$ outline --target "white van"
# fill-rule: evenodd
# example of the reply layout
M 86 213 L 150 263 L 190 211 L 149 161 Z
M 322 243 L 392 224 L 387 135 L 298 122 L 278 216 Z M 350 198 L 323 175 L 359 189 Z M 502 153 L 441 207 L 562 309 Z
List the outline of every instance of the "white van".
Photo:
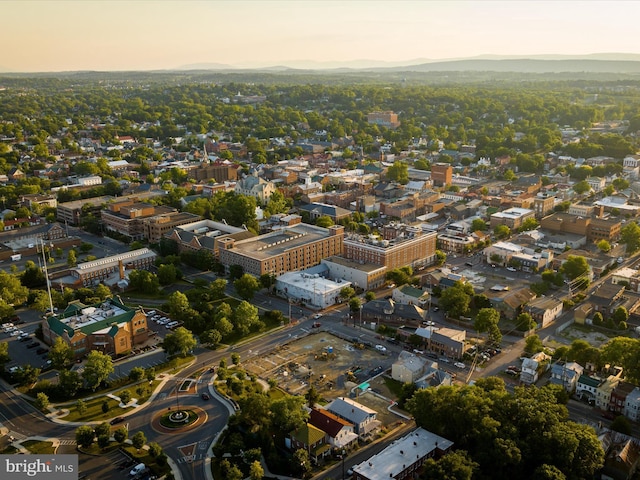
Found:
M 141 473 L 145 470 L 146 466 L 144 463 L 139 463 L 130 470 L 129 475 L 131 476 L 135 476 Z
M 21 254 L 15 254 L 10 256 L 12 261 L 17 261 L 21 260 L 22 256 Z
M 180 323 L 176 321 L 172 321 L 167 324 L 166 327 L 167 328 L 171 329 L 175 327 Z

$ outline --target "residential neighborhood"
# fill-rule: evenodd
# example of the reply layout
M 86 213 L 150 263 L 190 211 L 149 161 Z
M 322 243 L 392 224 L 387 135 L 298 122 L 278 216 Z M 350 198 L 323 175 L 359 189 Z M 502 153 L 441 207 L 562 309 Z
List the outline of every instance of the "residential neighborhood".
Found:
M 442 478 L 436 473 L 452 464 L 465 466 L 471 478 L 486 478 L 503 466 L 506 444 L 519 452 L 497 478 L 544 478 L 541 472 L 553 468 L 559 478 L 635 478 L 640 460 L 640 224 L 640 121 L 621 105 L 640 105 L 636 89 L 599 82 L 571 85 L 572 101 L 551 88 L 535 86 L 545 113 L 533 116 L 534 99 L 507 86 L 488 91 L 476 85 L 450 87 L 449 93 L 423 85 L 395 86 L 314 83 L 305 88 L 284 78 L 277 88 L 262 83 L 186 82 L 179 90 L 191 103 L 161 97 L 171 86 L 152 74 L 146 83 L 132 80 L 128 89 L 96 87 L 90 78 L 57 91 L 43 80 L 29 79 L 30 88 L 11 78 L 0 78 L 0 297 L 2 385 L 0 452 L 27 454 L 35 441 L 57 453 L 75 453 L 93 478 L 223 478 Z M 42 112 L 15 113 L 26 96 L 42 107 Z M 529 417 L 533 405 L 549 420 L 542 426 Z M 90 109 L 94 87 L 108 108 Z M 59 107 L 51 108 L 34 92 L 50 95 Z M 30 422 L 16 407 L 23 404 L 37 421 Z M 82 100 L 73 108 L 67 105 L 70 94 Z M 595 87 L 609 96 L 600 104 Z

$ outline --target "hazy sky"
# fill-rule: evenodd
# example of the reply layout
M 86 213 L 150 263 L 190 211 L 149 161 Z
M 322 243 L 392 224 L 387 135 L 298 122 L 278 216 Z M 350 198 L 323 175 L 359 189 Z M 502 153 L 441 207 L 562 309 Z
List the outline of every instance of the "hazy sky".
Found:
M 193 64 L 218 63 L 242 66 L 276 65 L 298 60 L 330 62 L 367 59 L 397 62 L 418 59 L 445 59 L 484 55 L 583 54 L 609 52 L 640 53 L 640 42 L 637 35 L 640 1 L 484 0 L 467 1 L 403 0 L 283 0 L 228 1 L 224 0 L 95 0 L 0 0 L 0 44 L 4 47 L 0 56 L 0 70 L 19 71 L 116 70 L 140 70 L 172 68 Z

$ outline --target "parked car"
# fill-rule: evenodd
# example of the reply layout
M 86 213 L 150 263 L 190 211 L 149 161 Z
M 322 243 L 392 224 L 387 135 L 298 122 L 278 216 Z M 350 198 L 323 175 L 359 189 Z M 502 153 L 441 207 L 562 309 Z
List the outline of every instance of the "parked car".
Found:
M 41 355 L 48 352 L 48 349 L 44 348 L 41 347 L 36 350 L 36 353 L 39 355 Z
M 454 365 L 456 367 L 462 369 L 466 368 L 466 365 L 464 363 L 460 362 L 455 362 Z
M 41 343 L 33 341 L 35 342 L 33 342 L 28 344 L 25 346 L 29 349 L 37 347 L 39 347 Z
M 319 322 L 315 322 L 312 324 L 312 328 L 319 328 L 321 325 L 321 323 Z
M 202 399 L 205 400 L 209 400 L 210 398 L 209 394 L 205 393 L 202 393 L 201 396 Z
M 515 272 L 517 271 L 516 268 L 512 267 L 508 267 L 506 268 L 508 271 Z
M 110 422 L 111 425 L 114 425 L 120 423 L 124 421 L 124 417 L 120 416 L 113 418 Z
M 322 317 L 322 314 L 318 313 L 319 314 L 315 314 L 313 318 L 317 320 L 318 319 Z
M 375 344 L 375 349 L 381 352 L 386 352 L 387 348 L 382 345 L 378 345 L 380 344 L 376 345 Z

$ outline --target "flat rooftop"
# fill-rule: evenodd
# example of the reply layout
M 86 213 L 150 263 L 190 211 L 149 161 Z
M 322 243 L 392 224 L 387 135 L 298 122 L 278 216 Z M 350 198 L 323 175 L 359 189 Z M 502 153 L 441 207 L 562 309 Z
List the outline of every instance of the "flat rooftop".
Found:
M 378 270 L 386 270 L 386 267 L 381 266 L 376 264 L 368 263 L 360 263 L 355 261 L 349 260 L 339 256 L 332 256 L 322 260 L 332 263 L 345 267 L 365 272 L 366 273 L 370 273 L 374 272 Z
M 453 446 L 453 442 L 421 428 L 418 428 L 411 433 L 395 441 L 383 450 L 366 461 L 354 466 L 353 471 L 371 480 L 388 480 L 395 477 L 404 470 L 403 465 L 407 468 L 421 458 L 425 457 L 437 448 L 444 451 Z
M 297 224 L 297 225 L 256 237 L 236 242 L 232 251 L 245 254 L 257 259 L 265 259 L 275 255 L 279 255 L 289 250 L 330 237 L 328 229 L 305 224 Z

